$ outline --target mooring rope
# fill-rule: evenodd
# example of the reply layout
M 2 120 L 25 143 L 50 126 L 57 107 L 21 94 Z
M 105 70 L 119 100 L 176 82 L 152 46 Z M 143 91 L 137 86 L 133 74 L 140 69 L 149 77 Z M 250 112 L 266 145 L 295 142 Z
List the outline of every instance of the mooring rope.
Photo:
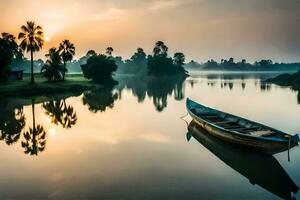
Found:
M 182 119 L 186 117 L 187 115 L 188 117 L 188 111 L 184 116 L 180 117 Z
M 288 146 L 288 162 L 290 162 L 290 148 L 291 136 L 289 137 Z
M 188 117 L 188 113 L 187 113 L 183 116 L 179 118 L 181 119 L 185 122 L 187 126 L 189 125 L 188 121 L 184 119 L 187 115 Z

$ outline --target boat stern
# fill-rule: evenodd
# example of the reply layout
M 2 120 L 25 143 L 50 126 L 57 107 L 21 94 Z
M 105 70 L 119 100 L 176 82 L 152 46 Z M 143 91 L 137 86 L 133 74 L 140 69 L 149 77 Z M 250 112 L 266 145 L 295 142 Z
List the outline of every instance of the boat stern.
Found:
M 300 139 L 299 140 L 299 135 L 297 134 L 293 136 L 292 136 L 291 140 L 293 144 L 298 145 L 299 145 Z

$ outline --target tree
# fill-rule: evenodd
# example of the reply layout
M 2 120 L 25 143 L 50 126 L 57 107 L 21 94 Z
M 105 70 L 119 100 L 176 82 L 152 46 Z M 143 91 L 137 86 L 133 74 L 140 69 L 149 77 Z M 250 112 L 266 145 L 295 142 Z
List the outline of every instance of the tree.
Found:
M 125 70 L 123 70 L 125 73 L 137 75 L 142 76 L 146 75 L 147 71 L 147 63 L 146 54 L 142 48 L 137 48 L 137 51 L 132 55 L 130 59 L 125 61 Z
M 174 55 L 175 60 L 174 60 L 170 57 L 168 57 L 168 47 L 162 41 L 157 41 L 153 50 L 153 57 L 152 55 L 148 56 L 147 62 L 148 70 L 148 75 L 155 76 L 169 76 L 180 75 L 187 76 L 187 72 L 182 66 L 184 62 L 184 54 L 180 53 L 177 53 L 176 56 Z
M 13 59 L 19 55 L 23 55 L 22 50 L 21 52 L 15 40 L 16 38 L 12 35 L 8 33 L 2 33 L 0 39 L 0 81 L 5 80 L 7 79 L 10 72 L 10 66 L 8 66 L 12 63 Z
M 66 79 L 65 78 L 65 72 L 67 71 L 66 67 L 66 63 L 69 61 L 72 61 L 73 57 L 75 54 L 75 48 L 74 44 L 73 44 L 68 40 L 63 40 L 61 44 L 60 42 L 59 49 L 59 51 L 62 58 L 63 64 L 64 65 L 63 76 L 62 80 Z
M 273 63 L 273 61 L 268 59 L 269 60 L 264 59 L 258 62 L 255 62 L 255 65 L 263 68 L 266 67 L 268 67 L 272 65 Z
M 184 65 L 185 61 L 185 55 L 183 53 L 179 52 L 175 53 L 173 58 L 174 62 L 175 65 L 179 67 L 182 67 Z
M 137 53 L 136 51 L 132 57 L 131 56 L 131 61 L 136 64 L 138 65 L 143 64 L 146 62 L 146 54 L 142 48 L 137 48 Z
M 36 125 L 35 120 L 35 115 L 34 102 L 32 99 L 32 110 L 33 124 L 32 128 L 30 127 L 28 131 L 27 131 L 23 134 L 24 138 L 24 139 L 21 144 L 24 149 L 25 149 L 24 153 L 27 154 L 34 155 L 38 155 L 38 153 L 44 151 L 46 144 L 46 133 L 42 125 Z
M 0 140 L 4 140 L 6 144 L 10 145 L 18 141 L 20 137 L 22 129 L 24 128 L 25 124 L 25 116 L 22 107 L 17 108 L 9 106 L 8 101 L 4 101 L 4 105 L 2 101 L 1 104 L 1 111 L 3 112 L 0 116 Z
M 86 57 L 96 56 L 97 54 L 94 50 L 90 50 L 86 53 Z
M 41 72 L 43 73 L 44 77 L 48 79 L 48 81 L 58 81 L 63 80 L 63 76 L 64 70 L 62 63 L 61 57 L 58 50 L 55 48 L 50 48 L 48 54 L 44 55 L 48 58 L 45 65 L 42 67 Z
M 166 57 L 167 57 L 168 49 L 168 47 L 163 43 L 165 42 L 159 41 L 158 42 L 157 41 L 153 50 L 154 56 L 156 56 L 160 55 Z
M 106 52 L 106 53 L 108 56 L 112 56 L 112 52 L 115 50 L 111 47 L 107 47 Z
M 81 65 L 82 70 L 85 78 L 90 79 L 95 82 L 102 84 L 104 84 L 113 85 L 117 83 L 112 77 L 113 73 L 117 70 L 118 66 L 116 65 L 114 60 L 113 60 L 109 57 L 105 55 L 100 54 L 100 55 L 89 57 L 86 64 Z
M 39 51 L 42 47 L 44 43 L 44 41 L 43 30 L 41 26 L 35 24 L 35 22 L 31 21 L 27 21 L 27 24 L 22 26 L 21 27 L 21 31 L 19 34 L 18 38 L 22 40 L 20 44 L 20 47 L 28 52 L 30 52 L 31 60 L 31 83 L 34 84 L 33 65 L 33 53 Z

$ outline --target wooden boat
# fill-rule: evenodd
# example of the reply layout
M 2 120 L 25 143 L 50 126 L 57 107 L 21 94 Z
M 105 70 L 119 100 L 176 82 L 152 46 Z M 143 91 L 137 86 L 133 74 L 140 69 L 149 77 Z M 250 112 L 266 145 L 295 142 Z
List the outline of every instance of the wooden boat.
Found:
M 190 115 L 196 123 L 206 130 L 211 134 L 223 140 L 267 153 L 273 154 L 279 152 L 284 151 L 298 145 L 299 140 L 299 136 L 297 134 L 293 136 L 283 132 L 267 126 L 227 113 L 213 109 L 197 103 L 187 98 L 186 105 L 188 111 Z
M 207 149 L 226 164 L 249 180 L 250 183 L 254 185 L 258 185 L 266 190 L 283 199 L 287 199 L 292 200 L 294 195 L 298 195 L 299 188 L 293 180 L 287 173 L 281 165 L 274 156 L 258 152 L 253 151 L 243 148 L 240 146 L 234 146 L 229 143 L 219 139 L 213 136 L 201 127 L 196 124 L 193 120 L 188 127 L 187 139 L 190 140 L 192 136 L 194 138 Z

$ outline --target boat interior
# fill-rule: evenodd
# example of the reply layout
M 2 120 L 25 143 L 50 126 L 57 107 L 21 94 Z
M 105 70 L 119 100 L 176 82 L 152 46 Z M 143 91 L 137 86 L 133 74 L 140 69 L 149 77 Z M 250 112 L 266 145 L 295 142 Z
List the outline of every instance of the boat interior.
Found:
M 195 113 L 196 115 L 204 120 L 223 128 L 227 130 L 258 137 L 272 137 L 277 136 L 277 132 L 265 126 L 252 122 L 249 121 L 232 115 L 220 112 L 203 112 L 203 109 L 198 110 L 194 107 L 191 111 Z

